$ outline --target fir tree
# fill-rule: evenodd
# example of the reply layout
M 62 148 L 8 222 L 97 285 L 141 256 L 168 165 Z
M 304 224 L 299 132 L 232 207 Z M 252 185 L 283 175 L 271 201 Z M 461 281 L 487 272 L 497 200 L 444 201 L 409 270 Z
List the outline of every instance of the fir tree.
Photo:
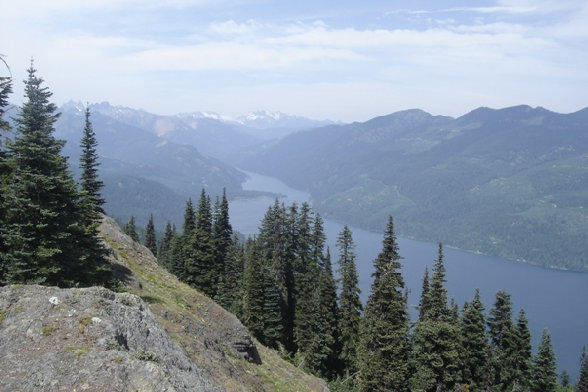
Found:
M 223 307 L 241 318 L 242 314 L 242 302 L 243 280 L 245 257 L 245 252 L 243 244 L 239 240 L 238 236 L 234 234 L 229 248 L 224 271 L 220 278 L 217 293 L 217 300 Z
M 198 204 L 195 229 L 187 235 L 184 252 L 184 261 L 186 272 L 187 282 L 195 287 L 210 297 L 214 297 L 216 288 L 214 262 L 214 247 L 212 235 L 212 215 L 210 199 L 204 190 L 202 190 Z
M 513 372 L 514 368 L 514 355 L 516 351 L 516 343 L 512 318 L 512 305 L 510 296 L 505 290 L 501 290 L 496 293 L 496 299 L 493 307 L 490 311 L 488 322 L 490 341 L 490 357 L 491 361 L 489 370 L 490 384 L 496 391 L 510 391 L 515 380 Z
M 260 255 L 258 246 L 255 239 L 249 239 L 247 243 L 244 275 L 243 280 L 243 297 L 242 322 L 257 339 L 264 341 L 264 274 L 264 267 Z
M 100 214 L 104 213 L 102 206 L 105 200 L 101 197 L 100 191 L 104 185 L 98 178 L 98 166 L 100 165 L 96 149 L 98 145 L 90 118 L 90 110 L 87 105 L 85 113 L 85 122 L 82 139 L 80 144 L 82 151 L 80 158 L 80 167 L 82 171 L 80 182 L 82 197 L 82 204 L 84 215 L 86 225 L 90 225 L 100 219 Z
M 7 133 L 11 130 L 10 124 L 4 117 L 9 103 L 8 98 L 12 91 L 12 78 L 3 76 L 0 79 L 0 254 L 7 254 L 7 249 L 4 243 L 4 234 L 1 228 L 5 225 L 7 207 L 5 199 L 8 184 L 13 180 L 10 177 L 12 171 L 7 159 L 8 157 L 3 144 Z M 5 264 L 0 255 L 0 284 L 5 283 Z M 6 63 L 2 57 L 0 58 L 8 68 Z
M 424 318 L 417 320 L 413 340 L 412 366 L 414 371 L 410 384 L 413 389 L 426 391 L 451 390 L 459 380 L 460 359 L 458 351 L 458 326 L 455 321 L 455 316 L 447 304 L 447 291 L 445 287 L 445 270 L 442 244 L 439 244 L 438 257 L 433 267 L 433 271 L 430 281 L 428 295 L 429 310 L 423 313 Z
M 224 278 L 225 274 L 229 273 L 228 268 L 230 264 L 229 254 L 232 243 L 233 230 L 229 220 L 229 205 L 224 188 L 221 200 L 217 198 L 214 210 L 212 235 L 213 237 L 213 262 L 214 274 L 212 283 L 215 288 L 215 298 L 219 298 L 222 296 L 226 296 L 226 292 L 220 290 L 232 290 L 229 286 L 221 282 Z
M 477 288 L 474 297 L 472 301 L 464 305 L 460 321 L 460 336 L 459 340 L 460 344 L 462 376 L 462 383 L 468 386 L 470 391 L 483 390 L 485 383 L 485 373 L 488 344 L 488 339 L 486 331 L 486 323 L 484 313 L 484 306 L 480 298 L 480 294 Z
M 145 231 L 145 241 L 144 245 L 151 251 L 154 256 L 157 256 L 157 243 L 154 223 L 153 218 L 153 214 L 150 214 L 150 217 L 146 226 Z
M 123 228 L 123 232 L 129 236 L 134 241 L 139 243 L 140 241 L 139 235 L 138 235 L 135 222 L 135 217 L 131 216 L 129 220 L 124 226 Z
M 531 334 L 528 325 L 528 319 L 526 318 L 524 310 L 521 309 L 518 316 L 516 323 L 513 327 L 514 339 L 514 351 L 511 356 L 512 358 L 510 369 L 512 382 L 510 383 L 514 388 L 518 388 L 518 390 L 525 391 L 529 389 L 529 382 L 531 375 L 532 359 Z
M 550 335 L 546 328 L 543 332 L 541 340 L 539 344 L 537 352 L 534 359 L 534 363 L 531 381 L 531 392 L 555 392 L 557 385 L 556 358 L 552 347 Z
M 588 392 L 588 356 L 586 351 L 586 347 L 583 347 L 580 359 L 580 368 L 578 381 L 575 388 L 575 392 Z
M 428 266 L 426 266 L 422 284 L 421 295 L 419 303 L 419 319 L 424 319 L 426 314 L 430 311 L 430 307 L 429 300 L 430 296 L 429 289 L 429 273 Z
M 337 301 L 337 288 L 333 273 L 330 252 L 328 247 L 324 259 L 324 264 L 319 265 L 319 272 L 317 296 L 318 296 L 318 315 L 320 316 L 317 327 L 317 334 L 322 345 L 317 349 L 317 356 L 320 362 L 315 368 L 318 375 L 328 379 L 332 379 L 338 374 L 339 368 L 339 312 Z M 316 219 L 321 219 L 318 215 Z
M 85 246 L 87 239 L 81 225 L 82 220 L 77 185 L 69 172 L 66 158 L 60 155 L 65 142 L 53 138 L 54 124 L 59 115 L 55 114 L 56 106 L 48 101 L 52 94 L 47 87 L 42 86 L 43 80 L 36 76 L 36 71 L 31 63 L 25 83 L 25 102 L 16 121 L 19 135 L 9 147 L 9 164 L 15 171 L 5 195 L 5 217 L 1 230 L 6 251 L 1 255 L 5 273 L 4 280 L 8 283 L 41 283 L 50 285 L 69 286 L 77 283 L 86 271 L 82 259 L 87 255 Z
M 172 241 L 175 235 L 175 226 L 173 230 L 171 224 L 168 220 L 165 227 L 163 237 L 161 240 L 157 249 L 157 257 L 158 263 L 164 267 L 169 270 L 168 257 L 171 247 Z
M 98 145 L 90 118 L 90 111 L 87 105 L 85 113 L 85 123 L 83 131 L 83 135 L 80 144 L 81 149 L 80 164 L 80 168 L 82 171 L 80 179 L 81 197 L 80 201 L 82 216 L 82 221 L 81 223 L 86 235 L 87 242 L 85 246 L 86 250 L 85 262 L 88 280 L 95 283 L 102 283 L 109 279 L 111 271 L 106 260 L 106 251 L 98 237 L 98 226 L 104 211 L 102 207 L 105 201 L 101 196 L 100 192 L 103 187 L 103 182 L 98 179 L 98 171 L 99 163 L 96 149 Z
M 361 391 L 408 391 L 408 357 L 409 351 L 408 328 L 409 323 L 405 293 L 404 281 L 399 271 L 401 267 L 396 236 L 394 232 L 393 220 L 390 216 L 383 241 L 383 249 L 374 262 L 375 272 L 371 275 L 374 279 L 370 295 L 365 308 L 361 336 L 359 385 Z
M 276 198 L 274 205 L 269 207 L 262 221 L 258 238 L 259 250 L 264 265 L 272 267 L 269 270 L 275 274 L 275 281 L 278 287 L 280 305 L 282 321 L 282 343 L 287 351 L 291 353 L 295 352 L 295 348 L 293 332 L 294 328 L 294 283 L 293 268 L 294 248 L 293 244 L 295 233 L 289 233 L 288 228 L 293 229 L 292 225 L 286 223 L 296 219 L 296 216 L 289 216 L 286 212 L 285 207 L 280 205 Z
M 281 312 L 279 287 L 276 281 L 276 272 L 272 270 L 274 265 L 264 265 L 262 268 L 263 274 L 262 278 L 263 290 L 263 338 L 262 340 L 266 346 L 276 349 L 280 347 L 283 335 L 283 325 Z
M 362 306 L 359 295 L 361 291 L 358 286 L 358 275 L 355 262 L 354 244 L 351 230 L 345 225 L 343 229 L 339 235 L 337 241 L 337 245 L 339 249 L 339 257 L 338 262 L 341 288 L 339 300 L 339 309 L 341 352 L 341 359 L 344 372 L 347 377 L 353 374 L 357 371 L 357 354 L 359 342 L 359 334 Z

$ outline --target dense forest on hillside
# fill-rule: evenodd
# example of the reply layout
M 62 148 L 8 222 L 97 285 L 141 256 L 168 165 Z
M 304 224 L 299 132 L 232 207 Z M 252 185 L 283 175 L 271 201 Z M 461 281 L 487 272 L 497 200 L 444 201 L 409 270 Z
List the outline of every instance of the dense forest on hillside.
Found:
M 588 132 L 588 109 L 565 115 L 538 108 L 519 106 L 498 110 L 481 108 L 456 119 L 431 115 L 419 110 L 410 110 L 376 118 L 366 122 L 331 126 L 295 133 L 241 162 L 242 167 L 280 179 L 294 188 L 309 190 L 313 199 L 313 206 L 325 216 L 375 230 L 381 230 L 389 213 L 395 216 L 400 236 L 433 242 L 439 240 L 456 247 L 552 267 L 587 270 L 588 222 L 585 202 L 588 195 Z
M 546 329 L 533 355 L 528 323 L 523 310 L 513 319 L 511 296 L 503 291 L 497 292 L 495 302 L 487 314 L 478 292 L 461 308 L 447 297 L 443 247 L 440 243 L 437 258 L 430 275 L 424 271 L 418 318 L 413 324 L 408 316 L 406 290 L 401 272 L 401 258 L 392 217 L 388 216 L 381 251 L 374 261 L 375 270 L 369 298 L 364 308 L 360 300 L 352 231 L 346 226 L 339 235 L 334 264 L 330 249 L 326 248 L 322 219 L 308 204 L 284 206 L 277 201 L 268 210 L 256 236 L 244 240 L 232 231 L 226 192 L 213 201 L 203 189 L 196 204 L 187 199 L 181 233 L 168 222 L 163 238 L 157 242 L 152 218 L 145 229 L 145 244 L 158 257 L 158 261 L 182 280 L 214 299 L 238 316 L 260 342 L 279 351 L 298 366 L 331 381 L 333 390 L 350 391 L 529 391 L 534 392 L 571 391 L 569 376 L 559 382 L 549 333 Z M 1 284 L 30 283 L 64 286 L 93 285 L 115 285 L 96 228 L 102 212 L 102 182 L 98 177 L 97 144 L 87 108 L 80 144 L 80 180 L 77 184 L 68 169 L 67 159 L 61 155 L 63 142 L 53 137 L 56 106 L 49 102 L 51 94 L 31 64 L 25 84 L 25 101 L 16 120 L 16 137 L 2 150 L 0 165 L 2 169 L 0 231 L 0 280 Z M 12 80 L 3 77 L 0 81 L 0 115 L 4 115 Z M 576 391 L 583 392 L 588 381 L 588 362 L 584 353 Z M 138 241 L 135 222 L 133 217 L 125 226 L 125 232 Z M 10 127 L 0 116 L 3 133 Z

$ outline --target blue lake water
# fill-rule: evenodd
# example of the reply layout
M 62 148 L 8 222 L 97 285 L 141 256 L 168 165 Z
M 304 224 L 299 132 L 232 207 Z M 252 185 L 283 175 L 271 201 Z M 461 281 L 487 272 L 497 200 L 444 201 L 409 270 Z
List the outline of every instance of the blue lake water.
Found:
M 533 339 L 533 347 L 536 348 L 543 329 L 548 327 L 558 360 L 559 370 L 567 370 L 575 380 L 579 369 L 579 359 L 582 347 L 588 344 L 588 273 L 583 273 L 554 270 L 491 256 L 481 255 L 456 249 L 444 248 L 447 277 L 447 286 L 450 298 L 454 298 L 461 308 L 464 302 L 472 300 L 475 289 L 479 288 L 487 311 L 493 306 L 495 293 L 502 288 L 510 293 L 513 304 L 513 313 L 515 318 L 521 308 L 525 309 Z M 419 300 L 423 274 L 426 266 L 430 269 L 437 256 L 437 244 L 398 238 L 400 253 L 403 258 L 402 274 L 409 292 L 409 306 L 414 320 L 416 316 L 415 308 Z M 350 226 L 356 246 L 356 260 L 360 278 L 360 286 L 364 303 L 369 295 L 373 267 L 372 262 L 381 249 L 383 235 Z M 247 235 L 257 234 L 260 223 L 269 206 L 276 200 L 268 196 L 259 198 L 234 200 L 230 204 L 231 222 L 235 230 Z M 278 180 L 247 171 L 249 178 L 244 184 L 244 189 L 273 192 L 284 195 L 279 201 L 285 204 L 311 202 L 308 193 L 290 188 Z M 334 243 L 344 224 L 325 219 L 325 229 L 335 270 L 338 251 Z

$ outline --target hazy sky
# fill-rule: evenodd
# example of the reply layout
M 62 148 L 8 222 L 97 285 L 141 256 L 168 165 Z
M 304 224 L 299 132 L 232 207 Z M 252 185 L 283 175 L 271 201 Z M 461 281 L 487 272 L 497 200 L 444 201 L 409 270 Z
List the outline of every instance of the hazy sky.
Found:
M 459 116 L 479 106 L 498 108 L 525 103 L 567 113 L 588 106 L 588 0 L 408 1 L 305 0 L 289 1 L 243 0 L 0 0 L 0 51 L 10 66 L 15 80 L 14 103 L 22 103 L 22 85 L 31 57 L 58 105 L 72 99 L 90 103 L 104 101 L 163 114 L 197 111 L 211 111 L 232 116 L 263 109 L 322 119 L 359 121 L 409 108 L 420 108 L 432 113 Z

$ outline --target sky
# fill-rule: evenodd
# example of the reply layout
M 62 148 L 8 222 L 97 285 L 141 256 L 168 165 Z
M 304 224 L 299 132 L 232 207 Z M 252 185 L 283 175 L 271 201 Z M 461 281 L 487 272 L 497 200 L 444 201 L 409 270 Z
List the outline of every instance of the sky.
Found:
M 23 102 L 23 85 L 31 60 L 53 95 L 53 102 L 59 105 L 71 100 L 93 103 L 103 101 L 160 114 L 205 111 L 234 117 L 258 110 L 278 111 L 320 120 L 360 121 L 406 109 L 419 108 L 434 114 L 460 116 L 480 106 L 496 108 L 525 104 L 564 113 L 574 112 L 588 106 L 588 1 L 584 0 L 440 0 L 418 1 L 226 0 L 0 0 L 0 52 L 14 77 L 14 104 Z M 6 76 L 9 70 L 0 66 L 0 75 Z

